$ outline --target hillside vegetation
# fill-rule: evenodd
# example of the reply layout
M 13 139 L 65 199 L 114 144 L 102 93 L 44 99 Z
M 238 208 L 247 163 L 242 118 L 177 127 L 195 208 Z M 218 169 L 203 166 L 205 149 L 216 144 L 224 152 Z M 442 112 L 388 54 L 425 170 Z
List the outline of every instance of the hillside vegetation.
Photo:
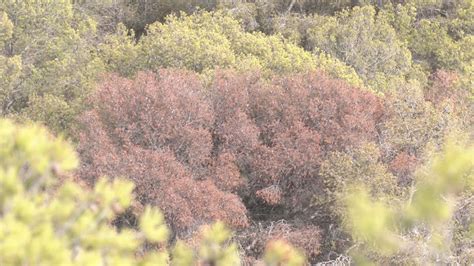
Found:
M 0 265 L 367 265 L 421 265 L 444 264 L 470 265 L 474 263 L 474 0 L 250 0 L 159 0 L 54 0 L 14 1 L 0 0 Z

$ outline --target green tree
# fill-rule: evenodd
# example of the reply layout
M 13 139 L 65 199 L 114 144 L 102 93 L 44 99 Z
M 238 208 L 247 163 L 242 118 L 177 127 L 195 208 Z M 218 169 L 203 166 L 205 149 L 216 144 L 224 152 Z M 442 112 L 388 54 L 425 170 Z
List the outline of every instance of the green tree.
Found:
M 422 155 L 427 144 L 431 142 L 440 145 L 442 144 L 446 135 L 451 132 L 459 129 L 459 121 L 447 111 L 436 110 L 431 102 L 425 101 L 423 91 L 417 83 L 411 83 L 401 87 L 386 97 L 385 106 L 386 113 L 382 121 L 379 125 L 379 140 L 382 151 L 385 157 L 392 158 L 401 152 L 407 152 L 413 155 L 418 156 Z
M 377 15 L 375 9 L 371 6 L 356 7 L 351 10 L 345 10 L 332 17 L 314 15 L 313 22 L 314 27 L 310 27 L 307 33 L 308 37 L 308 47 L 317 53 L 321 50 L 331 55 L 354 68 L 357 73 L 364 81 L 369 86 L 378 91 L 389 91 L 405 80 L 413 69 L 411 62 L 411 54 L 403 42 L 399 40 L 393 27 L 381 16 Z
M 381 159 L 381 153 L 376 145 L 372 143 L 366 143 L 349 152 L 335 152 L 329 155 L 327 159 L 321 165 L 320 175 L 324 178 L 325 189 L 326 193 L 324 198 L 319 200 L 331 204 L 329 208 L 329 213 L 341 219 L 344 215 L 344 198 L 347 194 L 350 187 L 356 184 L 362 183 L 366 185 L 371 195 L 376 198 L 393 197 L 397 196 L 400 192 L 397 186 L 397 179 L 388 170 L 386 166 Z M 320 197 L 323 195 L 314 195 Z
M 409 1 L 403 5 L 387 5 L 385 9 L 380 12 L 380 16 L 385 18 L 396 29 L 398 38 L 407 44 L 413 56 L 413 60 L 423 68 L 425 72 L 432 73 L 439 69 L 445 69 L 458 72 L 461 76 L 461 82 L 466 90 L 470 92 L 472 97 L 474 86 L 472 82 L 474 59 L 474 49 L 471 48 L 474 41 L 473 34 L 473 26 L 474 2 L 470 0 L 454 1 L 444 6 L 438 1 Z
M 348 80 L 351 84 L 360 86 L 362 82 L 351 67 L 326 54 L 315 56 L 283 38 L 279 35 L 267 35 L 257 32 L 253 33 L 245 32 L 239 21 L 224 11 L 216 12 L 201 12 L 191 15 L 170 16 L 164 23 L 157 22 L 148 27 L 146 36 L 143 36 L 135 46 L 134 38 L 130 36 L 124 27 L 120 27 L 116 33 L 107 37 L 106 42 L 101 48 L 102 57 L 109 62 L 109 69 L 127 75 L 132 75 L 138 70 L 157 70 L 164 67 L 183 68 L 206 74 L 212 73 L 215 68 L 231 68 L 243 71 L 258 70 L 266 74 L 275 73 L 291 73 L 304 72 L 320 68 L 335 76 Z
M 102 64 L 94 51 L 96 24 L 92 19 L 74 10 L 71 1 L 53 1 L 42 0 L 38 1 L 0 1 L 0 25 L 2 29 L 0 35 L 0 59 L 2 63 L 0 69 L 0 98 L 1 114 L 13 116 L 45 122 L 49 126 L 56 131 L 64 130 L 71 125 L 71 109 L 74 113 L 82 108 L 82 100 L 93 86 L 98 72 L 103 69 Z M 52 117 L 60 117 L 59 121 L 43 114 L 52 111 L 56 114 Z M 27 108 L 33 104 L 41 109 Z M 67 108 L 56 108 L 61 105 Z
M 11 57 L 7 57 L 1 54 L 0 55 L 0 76 L 2 78 L 0 82 L 0 101 L 1 105 L 0 114 L 3 115 L 4 111 L 10 103 L 7 99 L 14 89 L 15 84 L 17 83 L 21 72 L 21 59 L 19 56 Z M 4 47 L 6 42 L 12 38 L 13 32 L 13 24 L 6 12 L 0 12 L 0 47 Z
M 321 210 L 319 219 L 323 221 L 327 220 L 331 221 L 331 232 L 325 235 L 323 243 L 326 250 L 341 253 L 348 249 L 353 243 L 347 241 L 348 231 L 343 225 L 343 221 L 347 219 L 346 206 L 345 200 L 352 186 L 363 183 L 365 185 L 368 193 L 375 199 L 392 199 L 391 204 L 396 204 L 398 197 L 404 192 L 403 188 L 399 187 L 397 178 L 387 169 L 387 165 L 383 163 L 381 153 L 379 149 L 374 143 L 364 143 L 358 147 L 345 152 L 333 152 L 321 163 L 320 175 L 323 180 L 323 185 L 321 191 L 313 196 L 313 202 L 314 206 Z

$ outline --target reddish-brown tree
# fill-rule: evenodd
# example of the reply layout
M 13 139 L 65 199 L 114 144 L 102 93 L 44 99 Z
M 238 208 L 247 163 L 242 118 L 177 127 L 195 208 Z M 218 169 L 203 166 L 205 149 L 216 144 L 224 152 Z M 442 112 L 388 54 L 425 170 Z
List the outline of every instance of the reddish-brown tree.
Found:
M 320 72 L 288 77 L 276 77 L 270 81 L 264 80 L 257 75 L 241 75 L 230 72 L 219 72 L 216 77 L 209 93 L 216 117 L 213 134 L 216 151 L 227 151 L 234 155 L 241 172 L 248 178 L 249 189 L 251 197 L 270 205 L 283 205 L 294 211 L 303 210 L 303 206 L 311 199 L 318 185 L 318 174 L 321 157 L 331 151 L 348 149 L 363 141 L 376 139 L 376 125 L 381 115 L 381 105 L 377 97 L 368 92 L 352 87 L 341 81 L 335 80 Z
M 251 99 L 256 99 L 252 106 L 256 112 L 253 115 L 260 127 L 266 131 L 270 128 L 280 127 L 277 131 L 282 131 L 282 127 L 289 128 L 296 122 L 302 122 L 306 128 L 319 133 L 321 137 L 322 153 L 335 150 L 342 150 L 347 147 L 356 145 L 362 141 L 376 139 L 376 124 L 382 113 L 382 107 L 377 97 L 370 93 L 351 86 L 340 80 L 336 80 L 323 73 L 318 72 L 308 74 L 298 75 L 290 77 L 276 77 L 272 83 L 272 88 L 264 90 L 262 95 L 256 95 Z M 267 104 L 262 105 L 262 101 Z
M 100 175 L 127 176 L 136 183 L 139 202 L 156 204 L 165 212 L 168 221 L 181 236 L 189 235 L 201 225 L 219 219 L 234 227 L 248 226 L 247 213 L 254 219 L 284 219 L 299 224 L 288 237 L 289 242 L 302 241 L 297 244 L 315 256 L 319 252 L 313 252 L 320 238 L 318 229 L 311 225 L 312 214 L 308 212 L 313 196 L 320 191 L 323 181 L 319 174 L 321 161 L 332 151 L 345 151 L 356 147 L 359 143 L 376 139 L 376 124 L 382 112 L 378 97 L 318 72 L 287 77 L 262 78 L 257 74 L 245 75 L 227 71 L 218 72 L 207 89 L 194 74 L 178 70 L 163 70 L 156 74 L 140 72 L 135 79 L 131 80 L 112 75 L 107 76 L 91 99 L 91 110 L 81 116 L 82 127 L 78 133 L 83 166 L 80 172 L 82 179 L 92 182 Z M 314 234 L 314 238 L 303 241 L 301 236 L 307 233 Z
M 100 175 L 116 176 L 121 175 L 129 177 L 136 182 L 138 199 L 143 203 L 157 204 L 166 214 L 168 220 L 181 235 L 203 224 L 218 220 L 222 220 L 234 227 L 247 226 L 246 209 L 239 198 L 231 192 L 244 183 L 232 163 L 232 155 L 221 154 L 214 161 L 211 154 L 213 145 L 211 133 L 214 119 L 212 109 L 203 95 L 203 91 L 198 78 L 193 74 L 181 71 L 161 71 L 157 75 L 149 73 L 140 73 L 133 81 L 113 75 L 108 76 L 91 99 L 93 108 L 90 112 L 84 114 L 81 119 L 83 126 L 79 135 L 80 141 L 80 150 L 83 161 L 81 176 L 91 182 Z

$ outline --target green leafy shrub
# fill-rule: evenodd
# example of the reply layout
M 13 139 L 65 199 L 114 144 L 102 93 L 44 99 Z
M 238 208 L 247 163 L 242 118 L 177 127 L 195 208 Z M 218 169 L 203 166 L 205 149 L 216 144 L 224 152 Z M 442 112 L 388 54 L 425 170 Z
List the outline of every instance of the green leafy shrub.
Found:
M 400 40 L 406 43 L 411 52 L 413 57 L 413 61 L 420 65 L 426 72 L 432 73 L 439 69 L 443 69 L 458 72 L 463 83 L 472 96 L 472 83 L 474 52 L 472 48 L 473 38 L 473 26 L 474 2 L 469 0 L 465 0 L 448 3 L 442 6 L 440 1 L 410 1 L 403 5 L 388 5 L 385 9 L 381 11 L 380 16 L 385 18 L 395 29 Z
M 42 120 L 42 116 L 36 114 L 36 109 L 24 110 L 29 107 L 33 96 L 37 103 L 37 98 L 54 96 L 76 112 L 83 107 L 79 103 L 94 85 L 97 74 L 101 72 L 103 68 L 101 62 L 94 51 L 96 24 L 92 19 L 74 10 L 71 1 L 51 1 L 42 0 L 38 1 L 0 1 L 0 103 L 1 115 L 15 115 L 22 113 L 29 118 L 39 119 L 55 129 L 66 130 L 71 122 L 50 121 Z
M 325 250 L 335 251 L 348 249 L 352 243 L 347 241 L 348 231 L 342 226 L 342 221 L 347 219 L 345 199 L 351 187 L 357 184 L 365 184 L 367 191 L 374 199 L 390 199 L 393 205 L 397 204 L 397 199 L 403 192 L 402 188 L 398 186 L 399 180 L 387 169 L 387 165 L 382 161 L 381 154 L 379 147 L 373 143 L 365 143 L 354 149 L 344 152 L 332 152 L 321 165 L 320 175 L 323 180 L 319 193 L 314 194 L 312 203 L 319 211 L 318 220 L 325 221 L 332 221 L 331 233 L 326 235 L 323 242 Z
M 218 67 L 224 68 L 249 66 L 254 68 L 279 72 L 293 72 L 302 71 L 314 68 L 314 61 L 311 55 L 305 52 L 301 48 L 287 43 L 282 39 L 276 36 L 267 37 L 258 33 L 248 33 L 244 32 L 238 21 L 222 12 L 212 13 L 203 12 L 198 14 L 187 16 L 182 15 L 178 18 L 174 16 L 168 17 L 166 24 L 156 23 L 149 26 L 147 36 L 143 38 L 140 43 L 146 66 L 154 70 L 160 67 L 182 67 L 201 72 Z
M 367 143 L 352 151 L 344 153 L 340 152 L 335 152 L 330 155 L 327 160 L 322 163 L 320 175 L 324 178 L 327 194 L 326 202 L 336 203 L 335 206 L 330 207 L 329 210 L 334 215 L 342 217 L 344 213 L 342 200 L 352 185 L 362 183 L 366 185 L 371 195 L 376 198 L 379 198 L 397 195 L 397 182 L 396 177 L 391 174 L 381 160 L 381 154 L 376 145 L 372 143 Z
M 472 198 L 474 174 L 474 150 L 472 146 L 465 148 L 456 144 L 447 144 L 442 153 L 433 157 L 427 165 L 418 171 L 416 183 L 412 188 L 409 198 L 399 205 L 395 205 L 385 200 L 377 200 L 370 196 L 365 185 L 360 185 L 347 195 L 348 214 L 347 225 L 352 231 L 353 238 L 359 243 L 359 253 L 354 257 L 361 262 L 371 260 L 380 263 L 406 263 L 411 264 L 452 263 L 469 264 L 472 260 L 472 249 L 464 245 L 465 250 L 458 250 L 458 242 L 459 219 L 455 215 L 460 209 L 465 208 L 466 199 Z M 471 219 L 464 220 L 468 229 L 472 224 L 472 212 L 466 212 Z
M 336 14 L 334 17 L 324 16 L 314 16 L 313 27 L 307 28 L 308 48 L 317 51 L 322 50 L 354 68 L 357 73 L 369 87 L 370 86 L 377 91 L 388 91 L 397 86 L 397 84 L 405 79 L 407 74 L 412 70 L 410 52 L 405 45 L 397 36 L 395 31 L 392 27 L 383 17 L 376 14 L 374 7 L 370 6 L 356 7 L 351 10 L 345 10 Z
M 108 62 L 109 69 L 128 76 L 135 74 L 137 70 L 152 70 L 156 71 L 161 68 L 183 68 L 206 74 L 211 74 L 215 68 L 231 68 L 243 71 L 260 71 L 267 75 L 274 73 L 291 73 L 306 72 L 319 68 L 326 71 L 333 76 L 344 79 L 356 86 L 361 86 L 362 82 L 352 68 L 327 54 L 315 56 L 287 40 L 280 35 L 267 35 L 258 32 L 250 33 L 244 31 L 239 21 L 223 11 L 215 12 L 199 12 L 192 15 L 169 16 L 164 23 L 157 22 L 147 27 L 147 32 L 136 45 L 134 40 L 123 27 L 119 27 L 116 33 L 108 36 L 105 42 L 101 47 L 101 54 L 104 60 Z
M 403 87 L 387 96 L 385 103 L 386 114 L 379 125 L 380 135 L 380 143 L 384 156 L 391 159 L 401 152 L 407 152 L 418 157 L 422 153 L 426 144 L 433 141 L 439 144 L 443 142 L 443 137 L 456 125 L 451 125 L 456 122 L 448 113 L 441 112 L 435 109 L 432 104 L 424 99 L 423 91 L 419 88 L 417 84 L 410 84 Z

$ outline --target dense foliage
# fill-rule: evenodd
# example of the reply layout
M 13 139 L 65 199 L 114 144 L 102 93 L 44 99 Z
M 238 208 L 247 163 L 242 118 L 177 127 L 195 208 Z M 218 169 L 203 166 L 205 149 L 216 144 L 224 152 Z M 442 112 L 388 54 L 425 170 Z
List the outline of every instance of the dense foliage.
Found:
M 44 122 L 57 131 L 70 129 L 73 117 L 81 110 L 80 101 L 93 86 L 98 73 L 102 71 L 103 67 L 94 50 L 96 26 L 96 22 L 85 16 L 74 11 L 72 5 L 66 1 L 0 1 L 0 27 L 2 31 L 0 39 L 0 60 L 2 64 L 0 71 L 2 75 L 2 86 L 0 90 L 1 112 L 3 116 L 18 116 Z
M 0 168 L 0 264 L 5 265 L 98 265 L 106 264 L 129 265 L 161 265 L 169 263 L 176 265 L 210 264 L 223 265 L 239 265 L 240 261 L 237 246 L 230 241 L 231 234 L 222 222 L 201 228 L 195 240 L 199 244 L 194 248 L 180 241 L 173 247 L 167 247 L 166 242 L 170 232 L 164 223 L 163 216 L 157 209 L 147 206 L 141 211 L 137 228 L 122 228 L 116 231 L 111 225 L 114 219 L 133 204 L 133 183 L 120 179 L 101 178 L 92 189 L 85 188 L 79 183 L 75 182 L 71 172 L 78 164 L 77 157 L 71 146 L 60 139 L 55 139 L 43 128 L 35 125 L 19 127 L 7 120 L 0 120 L 1 147 L 0 152 L 1 163 Z M 269 243 L 264 259 L 266 265 L 288 264 L 301 264 L 304 260 L 301 254 L 280 240 Z M 144 247 L 154 245 L 145 254 Z
M 474 264 L 472 146 L 474 127 L 474 1 L 408 0 L 271 0 L 239 1 L 59 0 L 13 1 L 0 2 L 0 265 L 91 264 L 255 265 L 285 265 L 354 263 L 399 264 Z

